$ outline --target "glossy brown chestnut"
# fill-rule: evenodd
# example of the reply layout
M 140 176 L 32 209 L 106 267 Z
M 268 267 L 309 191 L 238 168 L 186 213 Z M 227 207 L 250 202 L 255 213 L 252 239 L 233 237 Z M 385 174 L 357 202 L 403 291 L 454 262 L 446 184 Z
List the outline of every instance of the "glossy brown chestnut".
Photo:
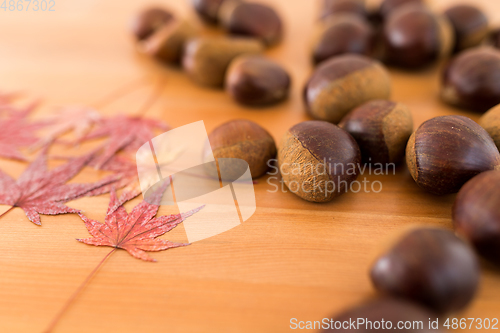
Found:
M 366 18 L 367 14 L 366 8 L 363 0 L 323 0 L 322 9 L 321 8 L 320 19 L 323 20 L 328 18 L 331 16 L 339 14 L 350 14 L 357 15 L 362 18 Z
M 425 5 L 427 1 L 423 0 L 383 0 L 380 4 L 379 10 L 380 16 L 384 21 L 394 10 L 395 10 L 403 6 L 410 4 L 414 4 Z
M 327 121 L 334 123 L 338 123 L 348 112 L 360 105 L 370 100 L 377 99 L 389 99 L 391 87 L 389 74 L 386 70 L 379 62 L 364 56 L 351 54 L 347 54 L 331 58 L 320 64 L 314 72 L 306 85 L 304 92 L 304 97 L 307 110 L 314 118 Z
M 371 278 L 374 285 L 378 290 L 391 296 L 404 298 L 410 301 L 416 302 L 439 313 L 447 313 L 461 310 L 467 306 L 473 298 L 478 287 L 480 274 L 478 260 L 470 247 L 448 230 L 430 229 L 418 229 L 411 232 L 404 237 L 387 253 L 377 260 L 371 270 Z
M 295 125 L 285 133 L 278 151 L 278 162 L 283 180 L 290 191 L 305 200 L 315 202 L 328 202 L 348 191 L 352 182 L 356 180 L 359 171 L 358 167 L 361 160 L 359 148 L 355 140 L 345 131 L 333 124 L 322 121 L 307 121 Z
M 482 116 L 479 121 L 479 125 L 485 129 L 492 138 L 496 145 L 499 150 L 500 148 L 500 104 L 491 109 Z
M 138 46 L 140 51 L 167 63 L 179 63 L 183 54 L 184 47 L 188 40 L 196 36 L 197 34 L 197 30 L 188 20 L 182 19 L 172 19 L 157 30 L 149 37 L 140 42 Z
M 222 24 L 229 33 L 236 35 L 252 37 L 260 39 L 266 46 L 271 46 L 278 43 L 281 40 L 283 32 L 283 25 L 281 19 L 277 13 L 273 8 L 263 4 L 244 2 L 232 2 L 224 5 L 221 9 L 220 18 Z
M 266 130 L 259 125 L 251 121 L 242 119 L 230 121 L 221 125 L 212 131 L 209 135 L 209 140 L 211 148 L 211 152 L 206 153 L 204 157 L 204 161 L 212 160 L 212 153 L 218 163 L 220 168 L 224 169 L 230 173 L 231 170 L 227 170 L 228 166 L 220 165 L 221 161 L 218 159 L 231 158 L 242 159 L 248 163 L 251 172 L 252 178 L 257 178 L 265 174 L 268 168 L 268 161 L 276 157 L 276 146 L 273 138 Z
M 136 16 L 132 20 L 130 24 L 130 28 L 132 33 L 137 40 L 142 40 L 147 38 L 164 25 L 169 23 L 170 21 L 174 19 L 174 15 L 170 12 L 162 8 L 152 7 L 153 8 L 148 8 L 142 11 Z
M 468 239 L 482 256 L 500 267 L 500 171 L 493 170 L 482 173 L 468 181 L 458 193 L 457 198 L 453 207 L 453 221 L 456 231 Z
M 216 87 L 223 87 L 226 71 L 232 60 L 240 55 L 247 54 L 257 54 L 263 52 L 263 45 L 259 40 L 247 38 L 235 38 L 203 37 L 190 40 L 186 45 L 182 61 L 183 68 L 194 81 L 201 85 Z
M 339 14 L 328 18 L 324 23 L 319 25 L 318 29 L 314 37 L 313 48 L 313 60 L 316 64 L 334 56 L 349 53 L 359 54 L 369 56 L 374 55 L 375 45 L 375 34 L 374 30 L 368 22 L 363 18 L 359 16 L 351 14 Z
M 455 228 L 457 232 L 467 238 L 481 255 L 496 265 L 500 266 L 500 171 L 495 170 L 482 173 L 475 177 L 465 184 L 458 194 L 453 209 L 453 219 Z
M 441 97 L 446 103 L 473 111 L 479 112 L 483 112 L 500 103 L 500 86 L 497 79 L 500 75 L 500 50 L 489 47 L 481 47 L 463 51 L 451 60 L 445 69 L 442 75 L 442 86 Z
M 356 307 L 349 309 L 338 315 L 331 316 L 334 324 L 332 328 L 331 321 L 329 323 L 330 327 L 322 327 L 324 333 L 333 332 L 357 332 L 361 333 L 388 332 L 405 332 L 412 333 L 416 332 L 425 333 L 441 333 L 442 331 L 436 328 L 430 329 L 428 323 L 436 320 L 437 316 L 426 309 L 415 304 L 404 300 L 392 298 L 382 298 L 368 301 Z M 409 322 L 413 323 L 420 322 L 424 323 L 419 327 L 403 328 L 397 329 L 396 325 L 401 322 L 405 323 Z M 353 322 L 357 323 L 358 318 L 362 319 L 361 325 L 357 329 L 353 329 L 349 323 Z
M 290 77 L 284 68 L 278 64 L 261 56 L 249 56 L 245 55 L 239 57 L 232 61 L 227 72 L 226 79 L 226 89 L 235 100 L 243 104 L 254 106 L 261 106 L 273 104 L 284 100 L 289 95 L 290 81 Z
M 386 62 L 392 65 L 412 69 L 419 68 L 431 64 L 438 59 L 447 56 L 451 51 L 453 44 L 453 34 L 451 26 L 446 18 L 437 15 L 427 8 L 418 4 L 410 4 L 398 8 L 391 13 L 384 24 L 382 34 L 382 39 L 384 58 Z
M 489 30 L 489 26 L 488 19 L 484 13 L 477 7 L 470 5 L 454 5 L 444 12 L 444 14 L 448 19 L 452 26 L 454 32 L 455 40 L 454 53 L 462 50 L 480 45 L 488 34 Z
M 374 163 L 396 163 L 402 160 L 404 156 L 406 146 L 409 138 L 413 132 L 413 121 L 411 113 L 407 107 L 403 104 L 385 100 L 373 100 L 362 105 L 350 112 L 342 120 L 339 126 L 351 134 L 357 142 L 360 148 L 362 157 L 365 162 Z
M 427 191 L 439 195 L 443 195 L 458 192 L 463 184 L 478 174 L 489 170 L 500 169 L 500 153 L 488 133 L 475 122 L 464 116 L 443 116 L 434 118 L 423 123 L 411 136 L 406 149 L 406 159 L 411 175 L 418 185 Z

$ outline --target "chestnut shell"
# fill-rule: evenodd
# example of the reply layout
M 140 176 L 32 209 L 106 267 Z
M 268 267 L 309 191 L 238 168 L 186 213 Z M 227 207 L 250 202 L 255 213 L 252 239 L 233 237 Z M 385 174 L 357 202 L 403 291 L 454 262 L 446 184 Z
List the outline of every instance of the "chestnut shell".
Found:
M 405 150 L 408 140 L 413 132 L 413 121 L 411 113 L 405 105 L 386 100 L 374 100 L 366 103 L 353 110 L 343 118 L 339 126 L 344 129 L 352 135 L 358 143 L 362 154 L 363 161 L 370 163 L 397 163 L 403 159 Z
M 252 178 L 257 178 L 263 175 L 269 167 L 268 161 L 275 158 L 277 151 L 274 139 L 266 130 L 259 125 L 251 121 L 243 119 L 238 119 L 224 123 L 213 130 L 208 137 L 212 150 L 213 156 L 217 160 L 221 158 L 236 158 L 241 159 L 247 162 L 251 172 Z M 227 170 L 228 165 L 219 165 L 219 168 L 225 169 L 224 174 L 231 174 L 231 164 Z M 204 160 L 211 160 L 212 154 L 205 153 Z
M 413 178 L 420 187 L 433 194 L 444 195 L 458 192 L 463 185 L 473 177 L 482 172 L 500 168 L 500 154 L 492 139 L 486 131 L 471 119 L 461 116 L 444 116 L 431 119 L 423 123 L 411 137 L 408 143 L 406 154 L 407 163 Z
M 356 179 L 359 172 L 358 166 L 361 161 L 360 151 L 356 142 L 349 133 L 333 124 L 323 121 L 305 121 L 290 128 L 284 135 L 278 151 L 278 161 L 283 180 L 289 189 L 304 200 L 315 202 L 328 202 L 340 195 L 346 193 L 351 183 Z M 322 165 L 325 167 L 317 167 Z
M 367 12 L 365 7 L 364 0 L 323 0 L 323 3 L 320 15 L 320 19 L 324 20 L 331 16 L 346 13 L 360 16 L 362 18 L 367 18 Z
M 488 34 L 489 30 L 489 26 L 488 19 L 484 13 L 478 8 L 471 5 L 461 4 L 450 7 L 443 13 L 447 17 L 453 28 L 455 37 L 454 53 L 471 47 L 478 46 Z
M 273 104 L 284 100 L 288 95 L 291 81 L 288 73 L 278 64 L 270 60 L 260 56 L 241 56 L 232 61 L 229 67 L 226 76 L 226 89 L 235 100 L 243 104 L 253 106 L 261 106 Z
M 341 14 L 330 18 L 323 24 L 325 25 L 321 30 L 318 35 L 317 41 L 313 47 L 313 62 L 317 64 L 334 56 L 346 53 L 351 53 L 372 56 L 375 50 L 375 33 L 372 27 L 364 18 L 350 14 Z
M 473 298 L 478 287 L 480 275 L 479 264 L 475 255 L 468 245 L 448 230 L 432 229 L 418 229 L 411 232 L 401 239 L 389 252 L 377 260 L 371 270 L 371 279 L 377 289 L 395 297 L 401 297 L 418 303 L 440 313 L 446 313 L 460 310 L 466 307 Z
M 386 323 L 390 321 L 393 326 L 389 329 L 386 324 L 385 329 L 380 328 L 376 330 L 370 329 L 361 324 L 358 330 L 343 327 L 334 329 L 324 329 L 322 333 L 335 332 L 351 332 L 355 331 L 361 333 L 388 332 L 405 332 L 412 333 L 417 332 L 413 329 L 396 329 L 396 323 L 401 322 L 423 322 L 424 324 L 421 330 L 418 330 L 419 333 L 441 333 L 441 330 L 431 329 L 426 324 L 431 320 L 433 321 L 437 319 L 436 315 L 424 308 L 413 303 L 404 300 L 392 298 L 382 298 L 368 301 L 358 306 L 349 309 L 337 315 L 331 317 L 334 321 L 343 323 L 352 321 L 356 322 L 358 318 L 362 318 L 373 323 L 384 320 Z
M 266 46 L 271 46 L 277 43 L 281 40 L 283 32 L 283 25 L 280 17 L 276 11 L 271 7 L 263 4 L 242 2 L 242 3 L 235 5 L 227 16 L 221 21 L 230 34 L 259 38 Z
M 478 252 L 485 258 L 500 267 L 500 171 L 491 171 L 485 172 L 475 177 L 465 184 L 458 194 L 453 209 L 453 219 L 455 228 L 459 234 L 464 235 L 474 246 Z
M 438 59 L 446 55 L 451 51 L 453 38 L 452 28 L 444 17 L 439 17 L 426 7 L 418 4 L 411 4 L 400 7 L 392 12 L 385 22 L 383 27 L 382 36 L 382 44 L 384 55 L 384 60 L 388 63 L 392 65 L 410 69 L 420 68 L 431 64 Z
M 443 72 L 442 77 L 442 88 L 441 95 L 444 101 L 449 104 L 468 109 L 472 111 L 483 112 L 500 103 L 500 86 L 499 82 L 500 74 L 500 50 L 489 47 L 481 47 L 464 51 L 451 60 Z
M 379 10 L 380 16 L 382 19 L 386 19 L 393 11 L 401 7 L 406 5 L 413 4 L 425 5 L 425 0 L 383 0 L 380 4 Z
M 143 40 L 151 36 L 156 31 L 164 25 L 168 23 L 174 19 L 174 15 L 170 12 L 162 8 L 156 7 L 152 7 L 146 9 L 142 11 L 132 19 L 130 26 L 131 31 L 137 40 Z

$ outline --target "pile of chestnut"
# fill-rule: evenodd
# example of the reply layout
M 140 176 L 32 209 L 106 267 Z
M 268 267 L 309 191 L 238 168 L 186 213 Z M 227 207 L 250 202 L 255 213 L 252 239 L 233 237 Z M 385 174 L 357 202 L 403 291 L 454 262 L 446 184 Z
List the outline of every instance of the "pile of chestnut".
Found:
M 191 79 L 199 85 L 215 88 L 224 88 L 239 103 L 251 106 L 265 106 L 275 104 L 287 98 L 291 82 L 289 74 L 281 65 L 263 56 L 265 48 L 271 47 L 282 41 L 283 25 L 280 17 L 272 7 L 258 3 L 238 0 L 193 0 L 192 3 L 195 10 L 206 24 L 221 25 L 229 35 L 214 37 L 202 36 L 200 29 L 190 20 L 179 17 L 166 9 L 158 7 L 147 8 L 134 17 L 131 23 L 131 30 L 137 42 L 138 50 L 165 63 L 182 66 Z
M 371 279 L 376 288 L 389 297 L 375 300 L 338 316 L 338 320 L 351 317 L 399 321 L 431 318 L 432 313 L 442 315 L 463 309 L 471 302 L 478 288 L 480 272 L 477 254 L 494 265 L 500 266 L 500 51 L 500 30 L 491 30 L 485 13 L 472 5 L 456 5 L 439 14 L 431 10 L 423 0 L 383 0 L 375 11 L 368 10 L 362 0 L 324 0 L 313 41 L 312 62 L 317 65 L 305 86 L 303 93 L 305 108 L 313 120 L 300 123 L 287 130 L 277 148 L 271 135 L 258 124 L 245 120 L 230 121 L 215 129 L 209 136 L 215 158 L 239 158 L 248 162 L 253 178 L 266 174 L 271 159 L 277 158 L 283 181 L 293 193 L 305 200 L 313 202 L 328 202 L 348 191 L 349 185 L 357 179 L 359 169 L 352 174 L 337 166 L 365 163 L 399 163 L 405 160 L 412 177 L 421 188 L 435 195 L 458 194 L 451 213 L 457 235 L 447 230 L 418 229 L 409 233 L 389 251 L 375 262 L 371 270 Z M 134 32 L 143 51 L 168 62 L 182 62 L 183 67 L 197 83 L 212 86 L 225 86 L 231 95 L 241 103 L 252 105 L 272 104 L 284 99 L 288 93 L 291 78 L 281 66 L 256 54 L 279 41 L 282 33 L 281 21 L 275 11 L 264 5 L 233 0 L 195 0 L 195 9 L 205 21 L 221 25 L 230 33 L 247 37 L 198 38 L 190 24 L 161 9 L 151 9 L 142 13 L 135 21 Z M 464 116 L 442 116 L 425 121 L 415 132 L 410 109 L 401 103 L 391 101 L 391 78 L 384 64 L 415 71 L 448 58 L 442 73 L 441 99 L 446 103 L 476 112 L 486 112 L 478 123 Z M 333 168 L 311 168 L 324 162 Z M 336 187 L 337 191 L 328 191 L 328 184 Z M 295 189 L 290 184 L 306 184 Z

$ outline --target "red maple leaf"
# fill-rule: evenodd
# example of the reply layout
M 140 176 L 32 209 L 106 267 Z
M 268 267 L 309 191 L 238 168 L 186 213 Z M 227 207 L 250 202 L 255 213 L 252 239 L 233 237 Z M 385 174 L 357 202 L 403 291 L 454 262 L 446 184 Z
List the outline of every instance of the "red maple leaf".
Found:
M 79 141 L 79 142 L 106 137 L 110 137 L 104 145 L 104 151 L 95 163 L 96 168 L 100 169 L 108 160 L 118 152 L 122 150 L 130 152 L 134 152 L 138 149 L 145 143 L 153 138 L 155 130 L 166 130 L 171 129 L 164 122 L 152 119 L 146 119 L 139 116 L 130 116 L 118 115 L 113 117 L 103 119 L 98 125 L 98 127 Z
M 107 193 L 114 189 L 124 189 L 119 201 L 118 206 L 138 196 L 142 192 L 138 182 L 137 165 L 127 157 L 118 155 L 114 155 L 103 165 L 101 166 L 100 170 L 113 172 L 112 178 L 117 181 L 91 191 L 86 196 L 95 196 Z M 95 159 L 88 164 L 92 166 L 96 167 L 96 159 Z
M 168 179 L 157 185 L 157 186 L 147 198 L 138 205 L 128 214 L 123 206 L 124 198 L 117 199 L 116 192 L 112 189 L 108 209 L 104 223 L 90 219 L 79 213 L 89 232 L 94 237 L 90 238 L 77 240 L 86 244 L 97 246 L 105 246 L 113 248 L 99 263 L 69 299 L 51 322 L 45 332 L 51 332 L 74 300 L 109 257 L 118 249 L 123 249 L 127 251 L 133 256 L 144 261 L 155 262 L 156 260 L 149 257 L 146 251 L 161 251 L 191 244 L 176 243 L 156 238 L 166 233 L 203 208 L 201 207 L 185 213 L 156 217 L 162 196 L 169 183 Z
M 81 213 L 79 215 L 85 223 L 89 233 L 94 237 L 85 239 L 78 239 L 78 241 L 91 245 L 98 246 L 105 246 L 123 249 L 136 258 L 147 261 L 156 261 L 147 255 L 146 251 L 160 251 L 172 248 L 189 245 L 190 244 L 176 243 L 166 240 L 156 238 L 171 230 L 181 223 L 188 217 L 199 211 L 203 206 L 185 213 L 155 217 L 158 211 L 161 198 L 168 182 L 164 180 L 163 184 L 153 191 L 153 194 L 134 208 L 129 215 L 125 209 L 117 198 L 115 191 L 111 191 L 111 197 L 107 214 L 105 218 L 105 224 L 88 218 Z
M 81 106 L 68 106 L 61 109 L 56 113 L 47 117 L 46 120 L 49 125 L 48 131 L 44 132 L 43 139 L 39 140 L 36 144 L 31 147 L 34 150 L 45 146 L 51 143 L 60 136 L 69 132 L 73 131 L 76 140 L 81 140 L 84 136 L 89 131 L 93 124 L 97 122 L 100 118 L 100 114 L 93 108 Z
M 22 148 L 35 144 L 40 139 L 33 133 L 37 130 L 46 125 L 42 122 L 31 123 L 26 119 L 37 106 L 39 102 L 35 102 L 23 109 L 19 109 L 9 105 L 5 110 L 7 110 L 9 116 L 4 119 L 0 119 L 0 157 L 8 158 L 23 161 L 27 160 L 19 150 Z
M 117 179 L 110 176 L 99 182 L 84 184 L 64 184 L 69 180 L 75 176 L 93 158 L 94 153 L 69 160 L 66 164 L 62 165 L 51 170 L 47 170 L 46 165 L 47 158 L 45 149 L 27 168 L 19 178 L 15 180 L 0 170 L 0 204 L 11 206 L 10 210 L 16 207 L 23 209 L 29 220 L 37 225 L 41 225 L 39 214 L 50 215 L 54 215 L 68 213 L 77 213 L 80 211 L 69 207 L 64 204 L 64 203 L 84 196 L 91 191 L 107 185 Z

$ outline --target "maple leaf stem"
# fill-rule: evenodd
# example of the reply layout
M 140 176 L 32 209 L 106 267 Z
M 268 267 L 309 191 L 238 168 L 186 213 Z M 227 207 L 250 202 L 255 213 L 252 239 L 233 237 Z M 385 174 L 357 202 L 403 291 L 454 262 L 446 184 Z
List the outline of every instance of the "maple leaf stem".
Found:
M 92 104 L 91 105 L 95 108 L 101 108 L 130 93 L 137 89 L 145 83 L 145 77 L 137 79 L 122 86 L 117 89 L 111 93 Z
M 62 308 L 54 318 L 48 327 L 43 333 L 49 333 L 53 331 L 53 330 L 64 314 L 74 301 L 79 294 L 85 287 L 92 278 L 97 272 L 99 269 L 105 262 L 117 249 L 116 247 L 111 251 L 110 251 L 92 271 L 78 288 L 66 302 Z
M 16 207 L 14 206 L 11 207 L 6 211 L 0 215 L 0 218 L 7 214 L 8 213 Z
M 150 96 L 146 101 L 145 103 L 139 110 L 137 117 L 141 117 L 145 115 L 151 108 L 160 96 L 162 90 L 164 86 L 164 82 L 161 78 L 158 83 L 156 88 Z

